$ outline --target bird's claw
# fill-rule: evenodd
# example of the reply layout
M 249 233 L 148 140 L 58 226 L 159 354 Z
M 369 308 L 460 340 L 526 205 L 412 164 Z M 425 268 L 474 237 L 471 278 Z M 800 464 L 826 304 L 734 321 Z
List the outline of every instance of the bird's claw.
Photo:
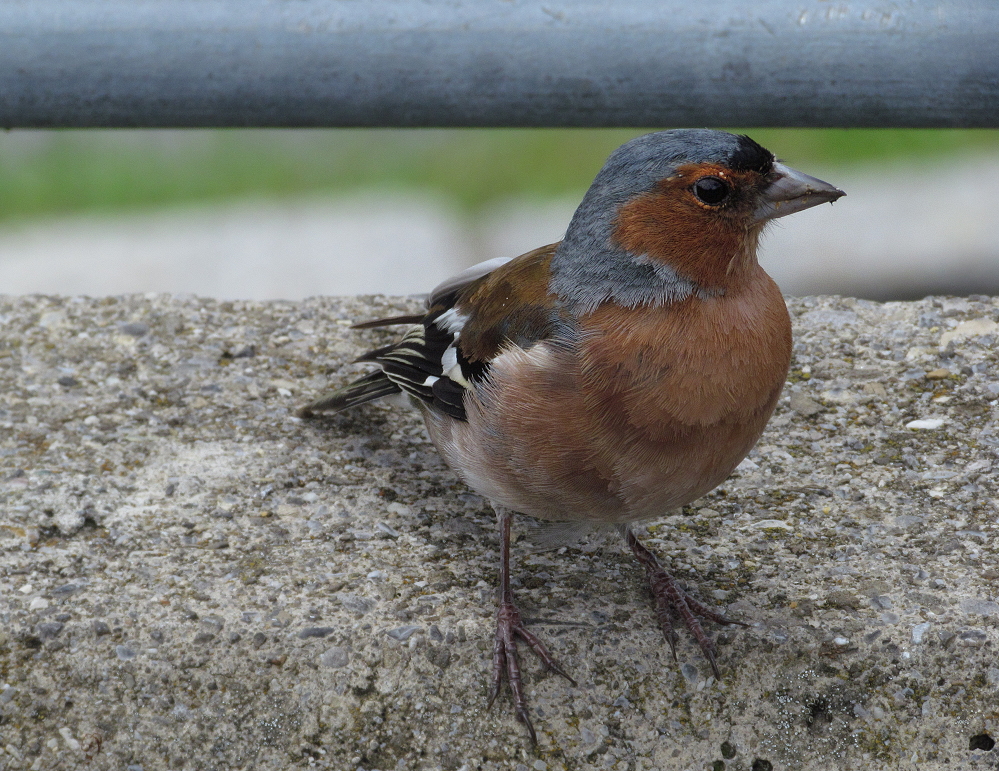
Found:
M 508 682 L 514 703 L 516 717 L 527 729 L 533 744 L 537 744 L 537 735 L 529 716 L 523 686 L 516 646 L 517 636 L 525 641 L 548 669 L 564 677 L 575 686 L 577 682 L 568 675 L 553 657 L 539 638 L 525 628 L 518 610 L 512 602 L 501 603 L 497 616 L 497 626 L 494 646 L 492 680 L 487 709 L 491 707 L 500 690 L 504 676 Z
M 698 616 L 720 624 L 747 626 L 747 624 L 727 617 L 699 602 L 685 592 L 676 581 L 661 565 L 655 555 L 646 548 L 629 529 L 626 533 L 626 540 L 641 564 L 645 567 L 655 604 L 655 614 L 674 659 L 677 660 L 676 647 L 677 638 L 673 622 L 678 617 L 697 642 L 708 662 L 716 679 L 720 679 L 720 672 L 715 659 L 715 647 L 698 620 Z
M 655 613 L 666 640 L 670 647 L 674 660 L 677 660 L 675 644 L 677 639 L 673 626 L 673 619 L 678 616 L 696 641 L 711 667 L 716 680 L 721 678 L 715 657 L 715 645 L 704 631 L 697 617 L 705 618 L 720 624 L 748 626 L 742 622 L 731 619 L 709 608 L 684 592 L 673 577 L 662 568 L 648 570 L 649 584 L 655 603 Z

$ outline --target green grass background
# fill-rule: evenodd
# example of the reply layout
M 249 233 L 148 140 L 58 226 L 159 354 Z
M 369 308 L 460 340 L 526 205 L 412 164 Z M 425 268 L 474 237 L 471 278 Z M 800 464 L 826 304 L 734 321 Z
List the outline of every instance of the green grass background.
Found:
M 448 197 L 470 213 L 510 196 L 551 197 L 581 193 L 613 148 L 644 131 L 567 129 L 411 130 L 106 130 L 10 131 L 0 134 L 0 222 L 58 214 L 146 209 L 235 199 L 345 193 L 357 189 L 385 188 L 429 190 Z M 969 130 L 765 130 L 744 130 L 790 164 L 806 170 L 902 162 L 919 163 L 976 153 L 999 153 L 999 131 Z

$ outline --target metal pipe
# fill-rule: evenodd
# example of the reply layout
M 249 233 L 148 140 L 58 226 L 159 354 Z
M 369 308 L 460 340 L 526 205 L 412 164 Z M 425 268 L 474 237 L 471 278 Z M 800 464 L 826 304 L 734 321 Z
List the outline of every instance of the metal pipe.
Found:
M 558 0 L 32 0 L 4 0 L 0 5 L 0 127 L 436 126 L 711 126 L 999 127 L 999 3 L 986 0 Z

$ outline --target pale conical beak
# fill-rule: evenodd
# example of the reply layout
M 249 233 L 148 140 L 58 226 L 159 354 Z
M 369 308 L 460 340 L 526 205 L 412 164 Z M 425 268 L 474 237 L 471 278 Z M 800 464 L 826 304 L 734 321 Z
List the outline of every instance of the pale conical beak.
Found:
M 754 214 L 754 222 L 760 222 L 785 216 L 828 202 L 832 202 L 845 195 L 845 192 L 825 182 L 788 167 L 775 161 L 772 174 L 774 180 L 762 191 L 762 199 Z

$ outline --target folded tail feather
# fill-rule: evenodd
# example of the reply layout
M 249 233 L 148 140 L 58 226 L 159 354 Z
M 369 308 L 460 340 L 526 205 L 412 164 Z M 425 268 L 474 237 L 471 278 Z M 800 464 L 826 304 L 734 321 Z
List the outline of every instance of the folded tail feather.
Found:
M 351 329 L 365 329 L 396 325 L 411 324 L 419 324 L 424 321 L 426 314 L 423 313 L 414 315 L 406 315 L 376 319 L 357 323 L 351 325 Z
M 324 395 L 299 410 L 299 416 L 305 418 L 311 417 L 317 412 L 338 412 L 386 396 L 400 393 L 401 389 L 387 377 L 383 371 L 379 370 L 371 373 L 339 389 Z

